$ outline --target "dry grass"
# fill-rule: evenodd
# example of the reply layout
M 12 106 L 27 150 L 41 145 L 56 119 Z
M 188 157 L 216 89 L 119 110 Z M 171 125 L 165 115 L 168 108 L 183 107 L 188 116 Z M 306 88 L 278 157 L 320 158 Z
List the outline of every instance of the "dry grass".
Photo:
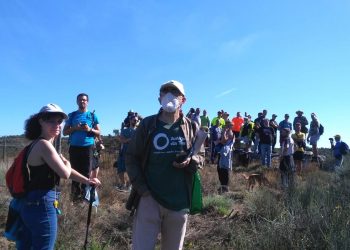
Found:
M 275 157 L 272 165 L 276 168 L 269 171 L 261 168 L 258 161 L 253 161 L 248 168 L 236 166 L 231 174 L 230 187 L 230 192 L 220 196 L 217 192 L 219 184 L 215 165 L 208 165 L 201 171 L 205 209 L 202 214 L 190 217 L 186 235 L 184 249 L 350 249 L 350 244 L 350 195 L 350 166 L 346 163 L 347 169 L 337 180 L 333 173 L 322 171 L 312 162 L 304 171 L 302 177 L 296 177 L 296 188 L 284 192 L 280 187 L 280 175 L 277 169 L 278 161 Z M 112 153 L 103 154 L 100 176 L 103 186 L 98 190 L 100 202 L 97 212 L 93 212 L 90 227 L 89 243 L 90 249 L 130 249 L 132 220 L 124 206 L 128 195 L 117 191 L 113 187 L 116 183 L 116 175 L 115 170 L 112 166 L 116 156 Z M 81 249 L 84 242 L 88 209 L 88 204 L 72 205 L 69 198 L 70 181 L 62 181 L 62 193 L 60 205 L 63 213 L 59 218 L 59 232 L 56 249 Z M 255 186 L 251 192 L 246 189 L 246 181 L 240 173 L 263 172 L 270 184 L 265 186 Z M 0 223 L 4 225 L 9 197 L 5 190 L 1 190 Z M 0 243 L 0 249 L 13 249 L 13 244 L 1 238 Z

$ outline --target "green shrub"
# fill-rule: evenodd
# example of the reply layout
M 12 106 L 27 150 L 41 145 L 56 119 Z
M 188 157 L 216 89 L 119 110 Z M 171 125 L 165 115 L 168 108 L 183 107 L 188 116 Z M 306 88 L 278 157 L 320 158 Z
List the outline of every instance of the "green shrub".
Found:
M 218 214 L 223 216 L 227 215 L 231 212 L 232 206 L 232 200 L 227 197 L 219 195 L 215 195 L 211 196 L 208 196 L 204 197 L 203 202 L 203 207 L 204 213 L 207 212 L 215 210 Z

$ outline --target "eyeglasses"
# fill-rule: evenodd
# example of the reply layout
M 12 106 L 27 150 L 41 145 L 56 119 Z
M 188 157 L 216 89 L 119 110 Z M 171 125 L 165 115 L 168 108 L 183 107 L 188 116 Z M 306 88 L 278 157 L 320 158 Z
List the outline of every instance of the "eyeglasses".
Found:
M 43 121 L 51 125 L 59 125 L 64 121 L 60 119 L 61 120 L 47 120 Z
M 81 97 L 77 99 L 79 100 L 77 101 L 82 102 L 86 102 L 89 100 L 85 97 Z

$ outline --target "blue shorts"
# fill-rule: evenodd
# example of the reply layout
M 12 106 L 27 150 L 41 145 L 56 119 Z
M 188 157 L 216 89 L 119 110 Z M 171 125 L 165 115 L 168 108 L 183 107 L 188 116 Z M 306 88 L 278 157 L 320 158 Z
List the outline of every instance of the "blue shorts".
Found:
M 320 136 L 317 134 L 315 135 L 310 136 L 310 145 L 316 145 L 318 140 L 320 139 Z

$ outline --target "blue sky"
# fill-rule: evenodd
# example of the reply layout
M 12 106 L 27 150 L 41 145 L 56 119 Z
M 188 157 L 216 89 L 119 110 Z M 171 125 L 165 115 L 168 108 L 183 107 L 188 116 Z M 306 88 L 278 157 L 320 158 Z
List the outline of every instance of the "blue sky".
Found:
M 350 2 L 346 0 L 274 1 L 238 1 L 234 0 L 220 1 L 166 1 L 150 0 L 58 1 L 0 1 L 0 98 L 2 122 L 0 129 L 0 135 L 14 135 L 23 133 L 24 120 L 48 103 L 58 103 L 67 113 L 76 109 L 75 96 L 82 91 L 90 95 L 89 109 L 96 111 L 101 123 L 102 135 L 111 134 L 120 124 L 129 109 L 137 110 L 143 117 L 154 113 L 159 109 L 158 96 L 159 85 L 168 80 L 173 79 L 183 82 L 188 100 L 184 107 L 186 113 L 190 107 L 199 107 L 208 111 L 210 118 L 214 117 L 218 109 L 223 109 L 232 115 L 239 111 L 246 111 L 254 116 L 263 109 L 269 110 L 268 117 L 275 113 L 279 122 L 285 113 L 289 113 L 292 120 L 297 109 L 302 109 L 310 120 L 310 112 L 315 112 L 325 127 L 325 132 L 320 141 L 320 145 L 328 147 L 328 138 L 337 133 L 341 134 L 344 140 L 350 142 L 350 133 L 348 127 L 350 69 Z

